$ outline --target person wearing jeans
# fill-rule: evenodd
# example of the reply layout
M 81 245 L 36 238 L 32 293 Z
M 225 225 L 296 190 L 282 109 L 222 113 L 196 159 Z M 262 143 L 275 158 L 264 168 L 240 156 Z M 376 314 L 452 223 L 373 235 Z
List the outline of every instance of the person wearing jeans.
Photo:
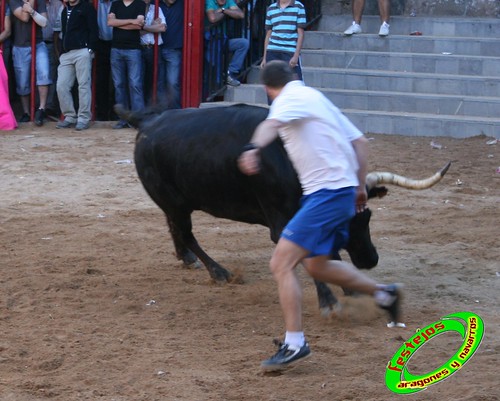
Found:
M 249 47 L 249 43 L 248 39 L 244 38 L 236 38 L 228 40 L 228 46 L 229 50 L 233 55 L 229 64 L 228 71 L 228 85 L 238 86 L 240 84 L 231 83 L 231 81 L 237 81 L 236 75 L 238 75 L 241 70 L 245 60 Z
M 137 111 L 144 108 L 144 103 L 142 79 L 142 55 L 140 49 L 124 49 L 112 48 L 111 51 L 112 78 L 115 86 L 115 99 L 117 104 L 121 104 L 132 110 Z
M 264 40 L 264 51 L 261 66 L 263 69 L 267 62 L 278 60 L 286 62 L 289 64 L 298 79 L 303 80 L 300 55 L 304 38 L 304 31 L 306 24 L 306 15 L 304 5 L 298 1 L 292 0 L 278 0 L 267 8 L 265 22 L 266 36 Z M 267 102 L 270 103 L 269 97 Z
M 159 92 L 158 88 L 163 86 L 161 82 L 163 78 L 161 72 L 158 67 L 158 83 L 154 88 L 154 72 L 155 66 L 154 51 L 155 43 L 157 40 L 159 53 L 161 53 L 163 42 L 162 37 L 159 33 L 166 31 L 167 27 L 165 17 L 161 8 L 158 11 L 158 17 L 154 18 L 156 13 L 154 2 L 151 5 L 151 0 L 143 0 L 146 4 L 146 10 L 145 23 L 141 32 L 142 59 L 143 77 L 143 88 L 145 103 L 147 105 L 152 105 Z M 160 61 L 156 59 L 156 66 L 160 67 Z
M 160 72 L 162 76 L 159 82 L 165 86 L 161 91 L 166 94 L 167 101 L 169 108 L 181 108 L 181 81 L 182 59 L 184 14 L 184 0 L 164 0 L 159 4 L 168 23 L 168 27 L 166 31 L 162 33 L 163 44 L 161 52 L 161 59 Z
M 121 104 L 133 111 L 138 111 L 144 109 L 144 100 L 142 78 L 142 60 L 140 30 L 144 27 L 145 19 L 146 4 L 141 0 L 117 0 L 112 3 L 108 17 L 108 25 L 113 27 L 113 33 L 111 53 L 111 63 L 112 77 L 115 89 L 115 100 L 117 104 Z M 126 128 L 128 125 L 125 120 L 120 120 L 112 127 L 116 129 Z
M 217 24 L 221 22 L 224 24 L 223 29 L 226 34 L 235 34 L 235 32 L 227 32 L 227 20 L 224 18 L 241 19 L 245 18 L 244 11 L 237 6 L 234 0 L 206 0 L 206 14 L 209 24 Z M 237 79 L 237 75 L 241 72 L 247 52 L 249 48 L 249 40 L 245 38 L 239 37 L 237 38 L 230 38 L 228 42 L 229 51 L 233 53 L 228 69 L 227 84 L 233 86 L 239 86 L 241 82 Z

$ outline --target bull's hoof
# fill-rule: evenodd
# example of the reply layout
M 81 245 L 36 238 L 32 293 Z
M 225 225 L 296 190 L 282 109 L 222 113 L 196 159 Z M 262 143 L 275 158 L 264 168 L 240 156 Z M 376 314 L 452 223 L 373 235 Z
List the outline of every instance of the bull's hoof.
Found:
M 321 316 L 328 319 L 333 319 L 340 318 L 342 313 L 342 305 L 338 300 L 335 304 L 322 307 L 320 309 Z
M 223 283 L 230 282 L 232 278 L 232 274 L 228 271 L 220 266 L 221 265 L 215 265 L 217 266 L 213 266 L 207 267 L 209 272 L 210 276 L 214 282 L 219 283 Z
M 199 269 L 203 267 L 202 263 L 197 259 L 189 263 L 186 263 L 184 260 L 184 267 L 188 269 Z
M 232 276 L 229 272 L 225 272 L 228 274 L 220 273 L 222 274 L 212 275 L 211 274 L 211 278 L 214 283 L 219 284 L 225 284 L 232 281 Z
M 177 258 L 181 260 L 186 267 L 199 268 L 202 266 L 199 260 L 195 254 L 191 251 L 188 249 L 183 252 L 178 254 Z

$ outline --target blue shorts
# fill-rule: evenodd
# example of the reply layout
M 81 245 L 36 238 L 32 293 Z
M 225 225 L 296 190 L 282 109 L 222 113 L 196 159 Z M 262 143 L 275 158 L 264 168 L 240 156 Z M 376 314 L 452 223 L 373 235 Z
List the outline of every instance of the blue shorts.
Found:
M 16 93 L 21 96 L 25 96 L 31 94 L 31 85 L 30 81 L 31 73 L 31 47 L 21 47 L 13 46 L 12 52 L 14 69 L 16 81 Z M 36 45 L 36 64 L 35 68 L 36 76 L 36 85 L 50 85 L 52 82 L 50 75 L 48 52 L 45 42 L 41 42 Z
M 346 246 L 349 236 L 349 231 L 350 221 L 355 214 L 355 198 L 356 194 L 354 186 L 335 190 L 320 190 L 309 195 L 305 195 L 301 199 L 300 209 L 289 222 L 282 232 L 281 237 L 286 238 L 310 252 L 308 257 L 312 257 L 322 255 L 329 255 L 333 252 L 337 252 L 342 248 Z

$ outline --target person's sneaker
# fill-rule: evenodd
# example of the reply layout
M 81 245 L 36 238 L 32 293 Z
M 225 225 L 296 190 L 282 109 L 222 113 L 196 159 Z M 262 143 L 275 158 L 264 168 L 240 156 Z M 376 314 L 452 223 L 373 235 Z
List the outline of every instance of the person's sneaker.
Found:
M 112 128 L 115 129 L 122 129 L 130 127 L 130 125 L 126 122 L 121 120 L 114 124 Z
M 71 122 L 65 119 L 66 120 L 59 121 L 56 125 L 55 127 L 58 129 L 62 129 L 69 128 L 75 125 L 75 123 L 73 122 Z
M 380 294 L 376 298 L 377 303 L 379 307 L 387 311 L 391 320 L 388 326 L 393 327 L 400 323 L 401 312 L 400 311 L 400 306 L 402 295 L 401 291 L 402 285 L 400 284 L 391 284 L 386 286 L 383 289 L 379 290 Z
M 238 86 L 242 83 L 239 80 L 230 73 L 228 73 L 226 84 L 232 86 Z
M 80 131 L 88 129 L 90 127 L 90 123 L 89 122 L 83 123 L 85 122 L 78 122 L 76 125 L 75 129 L 76 131 Z
M 390 25 L 385 22 L 384 21 L 380 27 L 379 33 L 379 37 L 380 36 L 384 37 L 389 35 L 389 31 Z
M 300 359 L 304 358 L 310 355 L 311 351 L 310 350 L 309 345 L 306 341 L 303 346 L 299 348 L 294 348 L 287 344 L 282 343 L 276 340 L 274 340 L 275 343 L 279 348 L 276 354 L 261 363 L 261 368 L 266 371 L 273 371 L 282 369 L 288 367 L 291 363 L 295 362 Z
M 45 110 L 40 108 L 36 110 L 35 115 L 35 119 L 34 121 L 37 126 L 42 126 L 44 121 L 45 115 Z
M 360 25 L 354 21 L 353 21 L 350 27 L 348 28 L 344 31 L 344 35 L 350 36 L 351 35 L 355 34 L 362 33 L 362 29 Z
M 29 122 L 30 120 L 30 115 L 28 113 L 24 113 L 20 119 L 19 122 L 24 123 Z

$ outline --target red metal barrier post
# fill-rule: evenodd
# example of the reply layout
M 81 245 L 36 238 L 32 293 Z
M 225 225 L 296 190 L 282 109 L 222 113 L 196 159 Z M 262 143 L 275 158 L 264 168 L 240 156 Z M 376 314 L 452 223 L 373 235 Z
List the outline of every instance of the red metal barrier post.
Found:
M 187 0 L 185 4 L 183 60 L 182 89 L 182 108 L 200 106 L 202 88 L 203 56 L 204 48 L 203 37 L 204 1 L 194 0 Z
M 32 23 L 31 30 L 31 82 L 30 88 L 31 86 L 30 109 L 30 120 L 33 121 L 35 117 L 35 108 L 36 92 L 35 94 L 36 86 L 36 33 L 37 25 L 34 19 L 32 17 L 31 22 Z M 37 2 L 38 1 L 34 0 L 32 8 L 35 10 L 37 9 Z

